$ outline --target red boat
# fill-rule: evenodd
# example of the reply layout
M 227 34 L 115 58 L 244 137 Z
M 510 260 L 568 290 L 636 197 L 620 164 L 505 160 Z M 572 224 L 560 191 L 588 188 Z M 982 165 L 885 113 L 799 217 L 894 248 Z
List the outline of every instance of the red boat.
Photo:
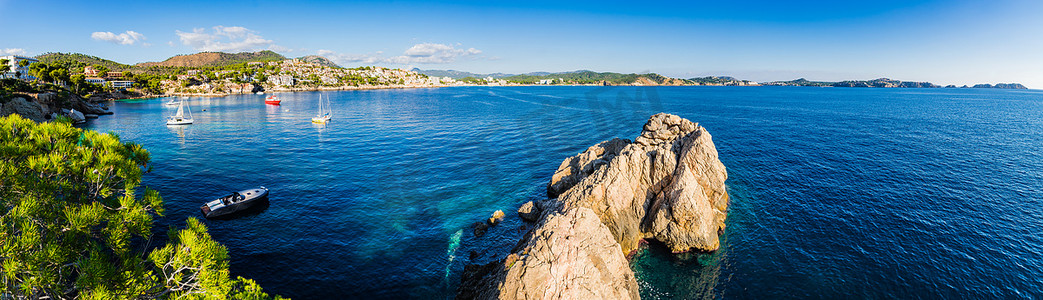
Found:
M 265 99 L 265 103 L 267 104 L 276 105 L 280 105 L 281 99 L 280 101 L 276 95 L 270 95 Z

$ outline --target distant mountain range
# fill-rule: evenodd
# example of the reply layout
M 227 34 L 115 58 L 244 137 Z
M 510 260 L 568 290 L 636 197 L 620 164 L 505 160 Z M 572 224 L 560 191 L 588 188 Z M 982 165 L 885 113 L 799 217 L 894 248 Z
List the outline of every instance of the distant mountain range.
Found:
M 774 86 L 807 86 L 830 87 L 865 87 L 888 88 L 941 88 L 942 86 L 927 82 L 918 82 L 902 81 L 884 78 L 869 80 L 852 80 L 836 82 L 810 81 L 800 77 L 799 79 L 787 81 L 777 81 L 760 83 L 761 85 Z M 987 88 L 1010 89 L 1028 89 L 1025 86 L 1017 83 L 1000 83 L 995 85 L 987 84 L 978 84 L 971 87 L 973 88 Z M 956 88 L 956 85 L 949 85 L 944 88 Z M 969 88 L 965 84 L 962 88 Z

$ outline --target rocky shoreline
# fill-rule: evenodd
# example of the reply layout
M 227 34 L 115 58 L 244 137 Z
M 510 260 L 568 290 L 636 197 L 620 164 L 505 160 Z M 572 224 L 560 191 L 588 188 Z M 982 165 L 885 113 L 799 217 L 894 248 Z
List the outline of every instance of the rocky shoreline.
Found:
M 4 103 L 0 103 L 0 116 L 6 116 L 12 114 L 18 114 L 25 118 L 38 122 L 43 122 L 53 120 L 61 116 L 67 117 L 75 124 L 85 123 L 88 118 L 96 118 L 101 115 L 108 115 L 113 113 L 105 106 L 93 103 L 76 95 L 69 95 L 64 97 L 53 92 L 34 94 L 20 94 L 23 96 L 17 96 Z
M 483 265 L 470 265 L 466 267 L 457 291 L 457 299 L 513 299 L 546 298 L 591 299 L 636 299 L 640 297 L 635 276 L 626 258 L 646 239 L 658 240 L 675 252 L 718 250 L 719 236 L 723 232 L 729 198 L 724 183 L 727 177 L 726 169 L 719 159 L 710 134 L 697 124 L 675 115 L 661 113 L 651 117 L 636 140 L 614 139 L 600 143 L 562 162 L 547 187 L 548 199 L 523 205 L 519 210 L 519 216 L 536 223 L 506 257 Z

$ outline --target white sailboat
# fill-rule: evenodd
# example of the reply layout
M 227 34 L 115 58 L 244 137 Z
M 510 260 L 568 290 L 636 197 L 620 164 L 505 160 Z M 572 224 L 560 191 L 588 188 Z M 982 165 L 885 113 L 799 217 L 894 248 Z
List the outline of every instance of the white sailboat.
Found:
M 186 109 L 188 110 L 187 117 L 185 115 L 186 105 L 183 100 L 179 102 L 177 111 L 176 111 L 175 115 L 167 117 L 166 125 L 179 125 L 192 124 L 193 120 L 190 109 Z
M 320 93 L 319 100 L 319 112 L 317 116 L 312 118 L 312 123 L 326 123 L 330 121 L 332 112 L 329 102 L 328 97 L 324 104 Z

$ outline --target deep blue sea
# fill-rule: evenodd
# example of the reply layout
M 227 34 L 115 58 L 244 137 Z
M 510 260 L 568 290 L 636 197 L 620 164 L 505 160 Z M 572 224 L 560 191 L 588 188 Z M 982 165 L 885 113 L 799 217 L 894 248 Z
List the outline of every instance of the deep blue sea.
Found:
M 214 238 L 230 249 L 232 274 L 255 279 L 269 292 L 300 299 L 361 298 L 452 298 L 464 264 L 489 262 L 506 254 L 528 227 L 513 213 L 521 203 L 545 197 L 545 184 L 563 159 L 611 137 L 635 138 L 650 115 L 666 111 L 695 121 L 709 130 L 729 174 L 730 209 L 721 249 L 711 254 L 674 255 L 654 244 L 632 258 L 644 299 L 743 298 L 951 298 L 987 299 L 1043 297 L 1043 90 L 813 88 L 807 87 L 461 87 L 455 88 L 324 92 L 331 100 L 335 117 L 325 126 L 309 123 L 317 108 L 318 92 L 280 94 L 282 106 L 263 105 L 263 95 L 188 99 L 196 124 L 174 127 L 164 126 L 164 116 L 173 112 L 164 98 L 111 104 L 113 115 L 89 121 L 86 128 L 117 133 L 124 140 L 143 144 L 152 154 L 152 170 L 143 183 L 162 193 L 168 210 L 156 228 L 159 235 L 170 225 L 183 226 L 187 217 L 200 217 L 199 205 L 234 190 L 261 185 L 272 189 L 268 208 L 235 219 L 206 221 Z M 507 221 L 476 238 L 469 227 L 497 210 L 507 211 Z

